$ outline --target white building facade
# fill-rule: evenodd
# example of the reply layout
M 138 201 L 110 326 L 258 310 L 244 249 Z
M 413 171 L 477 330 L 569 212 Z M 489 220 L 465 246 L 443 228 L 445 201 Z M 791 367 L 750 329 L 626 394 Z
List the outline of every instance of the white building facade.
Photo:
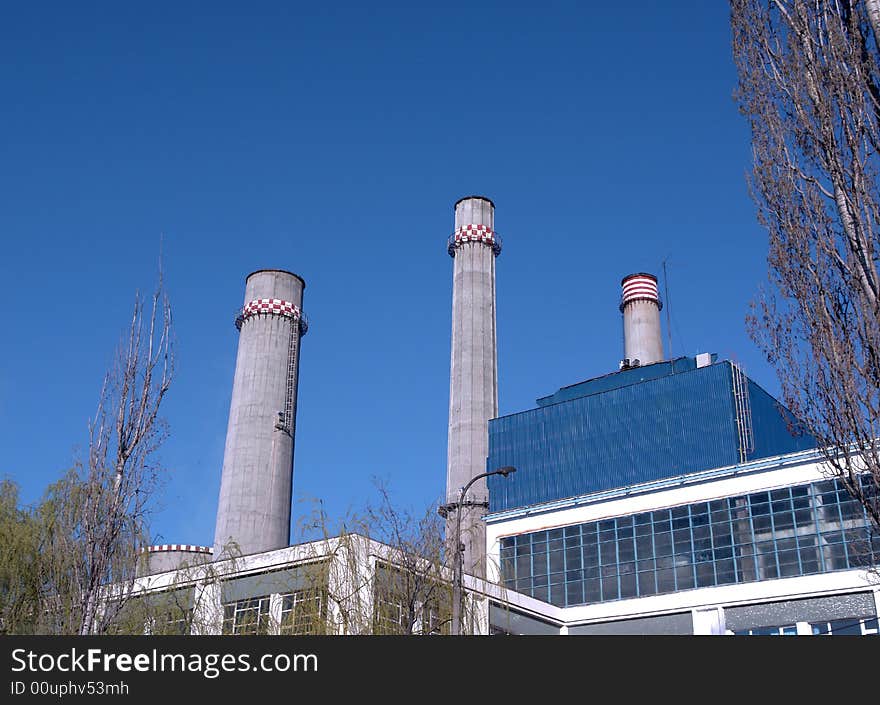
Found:
M 540 600 L 546 607 L 543 612 L 518 610 L 515 619 L 497 602 L 490 612 L 494 633 L 634 634 L 877 634 L 880 605 L 880 584 L 871 566 L 880 551 L 880 539 L 871 533 L 863 511 L 838 482 L 824 474 L 818 452 L 806 451 L 499 512 L 487 516 L 487 551 L 495 571 L 490 577 L 508 588 Z

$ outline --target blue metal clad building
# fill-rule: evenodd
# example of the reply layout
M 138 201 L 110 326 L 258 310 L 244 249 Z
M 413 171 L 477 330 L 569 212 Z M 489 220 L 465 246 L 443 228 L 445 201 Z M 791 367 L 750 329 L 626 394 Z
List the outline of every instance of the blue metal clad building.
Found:
M 697 368 L 694 358 L 683 358 L 623 371 L 567 387 L 538 400 L 538 408 L 489 421 L 489 469 L 513 464 L 518 471 L 506 478 L 489 477 L 490 511 L 496 512 L 733 464 L 740 462 L 741 435 L 738 431 L 733 365 L 726 361 Z M 813 448 L 813 439 L 790 429 L 791 414 L 753 381 L 747 379 L 754 442 L 748 460 Z

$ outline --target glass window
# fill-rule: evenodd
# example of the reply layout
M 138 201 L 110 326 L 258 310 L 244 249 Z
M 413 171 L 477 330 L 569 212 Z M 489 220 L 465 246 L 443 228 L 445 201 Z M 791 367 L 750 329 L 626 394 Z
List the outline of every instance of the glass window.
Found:
M 693 528 L 693 538 L 695 542 L 706 541 L 710 541 L 710 528 L 708 523 L 701 525 L 695 525 Z
M 841 496 L 840 508 L 841 516 L 844 521 L 851 520 L 857 520 L 862 518 L 863 512 L 862 505 L 854 499 L 851 498 L 847 493 L 846 495 Z
M 584 567 L 593 567 L 598 565 L 598 545 L 586 545 L 582 547 L 582 558 Z
M 633 539 L 629 537 L 619 539 L 617 544 L 618 550 L 618 558 L 621 562 L 634 560 L 635 556 L 635 548 Z
M 849 567 L 847 557 L 846 547 L 842 542 L 842 534 L 839 532 L 830 532 L 823 535 L 824 542 L 823 549 L 823 557 L 826 570 L 834 570 L 845 569 Z
M 770 534 L 772 530 L 772 524 L 769 514 L 759 514 L 752 517 L 752 528 L 755 534 L 755 535 L 766 536 Z
M 771 501 L 790 500 L 791 494 L 790 489 L 786 487 L 787 488 L 783 488 L 771 491 L 770 496 Z
M 734 561 L 730 558 L 725 560 L 720 560 L 715 562 L 716 576 L 716 583 L 720 585 L 723 584 L 729 584 L 737 582 L 736 577 L 736 573 Z
M 655 531 L 664 529 L 659 528 L 665 524 L 665 530 L 670 530 L 669 529 L 670 519 L 670 514 L 669 510 L 661 510 L 652 512 L 653 521 L 655 525 Z
M 625 573 L 623 571 L 620 576 L 620 595 L 622 599 L 637 597 L 637 588 L 636 575 L 634 571 L 629 571 Z
M 793 514 L 791 508 L 790 502 L 775 502 L 772 504 L 773 516 L 773 526 L 776 531 L 783 531 L 792 529 L 794 525 Z
M 556 604 L 573 605 L 717 585 L 810 574 L 869 565 L 875 553 L 880 553 L 880 535 L 869 535 L 865 516 L 847 508 L 843 522 L 839 512 L 840 503 L 854 504 L 832 480 L 812 484 L 636 514 L 501 539 L 501 569 L 505 584 Z M 817 517 L 822 520 L 822 533 L 816 534 Z
M 577 580 L 569 580 L 566 584 L 566 605 L 578 605 L 584 603 L 584 587 L 585 581 L 579 579 Z
M 537 553 L 532 556 L 532 565 L 531 574 L 534 576 L 546 576 L 548 572 L 548 557 L 546 553 L 543 552 Z
M 714 563 L 710 561 L 696 563 L 696 587 L 706 587 L 715 585 L 715 576 Z
M 603 577 L 601 582 L 602 588 L 602 600 L 604 601 L 620 599 L 619 588 L 617 575 L 612 575 L 614 576 Z
M 676 590 L 674 569 L 670 568 L 660 568 L 656 571 L 657 585 L 657 590 L 659 594 L 673 592 Z
M 691 589 L 695 587 L 694 565 L 686 558 L 680 558 L 676 557 L 675 577 L 676 581 L 676 589 L 679 590 Z
M 796 576 L 801 574 L 799 564 L 798 551 L 780 551 L 778 555 L 779 572 L 781 577 L 789 577 Z
M 636 538 L 636 548 L 637 556 L 640 560 L 653 557 L 654 552 L 653 547 L 653 537 L 649 535 L 647 536 L 641 536 Z
M 568 539 L 577 539 L 577 542 L 579 545 L 581 533 L 581 529 L 580 525 L 564 527 L 564 535 L 568 543 Z
M 632 535 L 633 520 L 633 516 L 628 516 L 624 517 L 620 517 L 616 519 L 616 527 L 619 535 Z
M 280 632 L 284 634 L 298 635 L 311 634 L 321 634 L 325 632 L 324 608 L 326 603 L 326 599 L 319 590 L 301 590 L 282 596 L 282 606 Z
M 605 566 L 617 563 L 616 542 L 604 542 L 600 544 L 600 561 L 601 565 Z
M 807 528 L 812 530 L 814 527 L 814 517 L 811 509 L 797 509 L 794 514 L 795 520 L 795 525 L 799 528 Z
M 502 557 L 500 567 L 502 580 L 506 586 L 510 586 L 511 581 L 515 579 L 515 566 L 512 559 Z
M 550 552 L 549 557 L 549 569 L 551 573 L 559 573 L 565 570 L 564 555 L 564 551 L 560 550 L 555 550 Z
M 653 569 L 646 571 L 640 571 L 638 574 L 638 587 L 639 595 L 643 596 L 656 594 L 657 590 L 656 584 L 655 573 Z
M 635 527 L 635 533 L 637 537 L 651 536 L 653 532 L 653 525 L 649 523 L 647 524 L 637 524 Z
M 820 571 L 819 555 L 816 548 L 816 536 L 804 536 L 802 535 L 797 538 L 799 548 L 801 565 L 803 574 L 812 574 Z
M 254 634 L 268 634 L 270 621 L 269 608 L 270 599 L 267 595 L 263 597 L 250 598 L 224 604 L 223 634 L 241 635 Z

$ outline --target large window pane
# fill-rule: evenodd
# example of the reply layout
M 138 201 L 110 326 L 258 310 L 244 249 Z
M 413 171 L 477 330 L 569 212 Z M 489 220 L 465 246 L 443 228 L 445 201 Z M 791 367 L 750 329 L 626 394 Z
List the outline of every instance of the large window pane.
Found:
M 689 562 L 680 561 L 677 557 L 675 572 L 678 590 L 691 589 L 695 587 L 694 566 Z
M 659 557 L 663 557 L 672 555 L 672 537 L 669 531 L 655 533 L 654 540 L 655 556 Z
M 618 542 L 618 557 L 621 562 L 633 560 L 635 557 L 635 550 L 634 543 L 632 538 L 621 538 Z
M 620 595 L 622 599 L 637 597 L 636 576 L 635 572 L 628 572 L 626 573 L 622 573 L 620 577 Z
M 597 603 L 601 601 L 601 586 L 599 578 L 585 580 L 584 586 L 586 603 Z
M 662 593 L 713 585 L 801 575 L 870 565 L 873 552 L 880 553 L 880 536 L 870 536 L 862 510 L 833 480 L 801 486 L 647 512 L 501 539 L 501 568 L 503 583 L 558 604 L 578 604 Z M 821 534 L 815 534 L 817 514 L 820 519 Z
M 602 577 L 602 589 L 603 601 L 619 599 L 618 578 L 615 574 L 614 576 Z
M 638 573 L 638 586 L 639 594 L 643 596 L 656 594 L 657 591 L 655 573 L 653 569 L 649 571 L 641 572 Z
M 584 581 L 580 580 L 580 581 L 566 583 L 566 598 L 568 606 L 578 605 L 584 603 Z
M 734 583 L 737 582 L 735 566 L 734 561 L 730 559 L 717 560 L 715 564 L 716 574 L 716 581 L 718 585 Z
M 604 542 L 600 544 L 600 563 L 604 566 L 616 564 L 617 560 L 616 546 L 616 542 Z
M 561 550 L 550 551 L 549 558 L 549 569 L 551 573 L 561 572 L 565 570 L 564 552 Z

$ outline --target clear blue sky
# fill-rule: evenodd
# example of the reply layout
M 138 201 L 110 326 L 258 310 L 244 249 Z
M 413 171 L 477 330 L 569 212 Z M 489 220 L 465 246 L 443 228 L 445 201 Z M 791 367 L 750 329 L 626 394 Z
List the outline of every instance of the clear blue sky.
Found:
M 169 472 L 153 527 L 159 541 L 211 544 L 237 341 L 232 312 L 242 304 L 245 275 L 258 268 L 292 269 L 306 279 L 304 306 L 313 323 L 302 350 L 294 483 L 294 520 L 307 510 L 298 500 L 320 497 L 331 516 L 375 498 L 371 477 L 384 477 L 398 503 L 417 510 L 442 496 L 445 482 L 452 264 L 445 247 L 457 198 L 474 193 L 492 197 L 505 248 L 496 266 L 501 414 L 521 411 L 559 387 L 614 370 L 622 354 L 619 283 L 623 274 L 668 265 L 674 354 L 735 356 L 773 394 L 779 386 L 745 331 L 744 316 L 765 274 L 766 236 L 757 224 L 744 179 L 750 157 L 747 126 L 731 97 L 735 85 L 726 2 L 594 3 L 551 1 L 542 3 L 222 3 L 19 3 L 7 5 L 0 28 L 0 210 L 3 345 L 0 354 L 0 472 L 20 482 L 25 501 L 35 500 L 84 446 L 102 377 L 126 322 L 135 291 L 153 287 L 161 235 L 178 341 L 178 371 L 165 411 L 172 435 L 160 454 Z

